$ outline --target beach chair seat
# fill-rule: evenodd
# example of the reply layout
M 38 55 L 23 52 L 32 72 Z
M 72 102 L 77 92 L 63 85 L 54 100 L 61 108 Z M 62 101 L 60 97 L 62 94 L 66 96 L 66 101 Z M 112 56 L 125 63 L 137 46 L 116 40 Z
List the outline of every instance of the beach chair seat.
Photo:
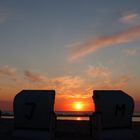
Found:
M 93 113 L 92 120 L 92 133 L 93 139 L 98 140 L 133 140 L 132 119 L 134 108 L 134 103 L 133 98 L 128 95 L 122 91 L 120 90 L 95 90 L 93 96 L 93 100 L 95 107 L 95 113 Z
M 15 96 L 14 101 L 14 126 L 13 137 L 19 139 L 41 140 L 50 140 L 54 139 L 55 135 L 55 123 L 56 117 L 54 111 L 54 110 L 55 90 L 23 90 Z

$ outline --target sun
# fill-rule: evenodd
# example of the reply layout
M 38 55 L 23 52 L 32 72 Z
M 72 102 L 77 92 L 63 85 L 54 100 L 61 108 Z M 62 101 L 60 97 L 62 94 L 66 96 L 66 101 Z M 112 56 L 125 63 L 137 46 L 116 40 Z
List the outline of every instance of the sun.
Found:
M 78 110 L 82 108 L 82 105 L 80 103 L 76 103 L 78 104 L 75 104 L 75 108 L 78 109 Z
M 75 104 L 74 102 L 74 106 L 75 110 L 82 110 L 83 106 L 83 104 L 79 102 L 76 102 Z

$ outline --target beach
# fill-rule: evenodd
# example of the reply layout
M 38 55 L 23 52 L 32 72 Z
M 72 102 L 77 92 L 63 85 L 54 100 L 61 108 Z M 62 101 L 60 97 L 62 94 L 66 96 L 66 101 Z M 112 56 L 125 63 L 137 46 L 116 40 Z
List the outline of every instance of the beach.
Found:
M 89 121 L 84 120 L 80 121 L 72 120 L 57 120 L 56 128 L 56 132 L 55 139 L 58 140 L 90 140 L 94 139 L 90 136 L 90 128 Z M 12 134 L 14 127 L 14 120 L 12 119 L 1 119 L 0 122 L 0 139 L 3 140 L 13 140 L 12 135 Z M 133 128 L 134 140 L 139 140 L 140 138 L 140 122 L 133 122 Z

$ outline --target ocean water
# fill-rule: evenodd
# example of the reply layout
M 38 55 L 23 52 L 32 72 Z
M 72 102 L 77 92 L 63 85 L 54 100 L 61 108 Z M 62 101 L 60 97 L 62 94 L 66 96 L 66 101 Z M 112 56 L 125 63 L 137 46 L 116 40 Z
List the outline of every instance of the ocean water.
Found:
M 86 115 L 90 115 L 94 112 L 88 112 L 82 111 L 84 112 L 80 111 L 82 112 L 69 111 L 65 111 L 67 112 L 56 112 L 56 114 L 61 115 L 63 116 L 57 117 L 58 120 L 77 120 L 78 121 L 87 120 L 88 122 L 89 118 L 90 117 L 82 117 L 80 116 L 81 114 L 84 115 L 85 114 Z M 133 122 L 140 122 L 140 112 L 136 112 L 135 111 L 134 116 L 132 119 Z M 73 117 L 70 116 L 68 117 L 69 116 L 65 117 L 65 115 L 69 115 L 67 114 L 72 115 L 73 115 Z M 75 118 L 74 116 L 75 114 L 76 116 Z M 79 116 L 79 117 L 77 116 L 78 114 Z
M 133 122 L 140 122 L 140 112 L 134 112 L 134 115 L 133 113 L 134 117 L 132 118 Z
M 86 111 L 79 111 L 81 112 L 73 111 L 57 111 L 55 112 L 57 116 L 58 121 L 59 120 L 74 120 L 81 121 L 85 120 L 88 121 L 89 119 L 89 117 L 85 117 L 84 115 L 89 116 L 94 112 Z M 6 118 L 9 119 L 14 118 L 14 116 L 13 112 L 3 112 L 2 117 L 2 118 Z M 132 119 L 134 123 L 135 122 L 140 122 L 140 112 L 136 112 L 132 115 L 134 115 Z M 84 116 L 81 116 L 82 115 Z
M 58 115 L 57 119 L 60 120 L 77 120 L 78 121 L 87 120 L 88 122 L 89 118 L 90 117 L 86 117 L 83 115 L 89 116 L 94 112 L 88 111 L 78 111 L 80 112 L 76 111 L 56 111 L 57 116 Z M 81 116 L 82 115 L 84 116 Z

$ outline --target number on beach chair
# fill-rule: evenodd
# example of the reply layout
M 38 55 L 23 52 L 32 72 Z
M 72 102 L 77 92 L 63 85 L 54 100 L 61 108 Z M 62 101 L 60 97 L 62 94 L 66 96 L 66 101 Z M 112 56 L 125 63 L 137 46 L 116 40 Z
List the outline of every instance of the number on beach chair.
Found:
M 36 104 L 33 102 L 29 102 L 25 103 L 25 106 L 29 106 L 27 108 L 27 112 L 25 112 L 25 118 L 29 120 L 31 120 L 34 114 L 36 108 Z M 28 110 L 28 108 L 29 108 L 29 109 Z

